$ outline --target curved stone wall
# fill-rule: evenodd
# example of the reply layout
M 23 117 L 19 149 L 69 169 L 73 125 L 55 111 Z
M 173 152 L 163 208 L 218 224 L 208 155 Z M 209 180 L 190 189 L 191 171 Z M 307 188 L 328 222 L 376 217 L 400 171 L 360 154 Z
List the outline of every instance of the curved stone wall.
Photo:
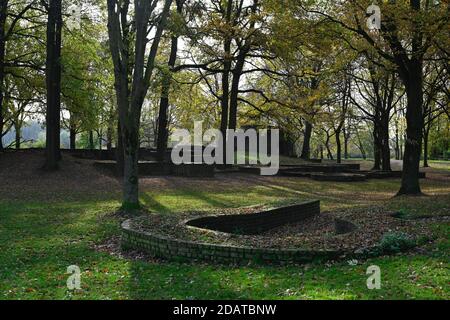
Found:
M 134 229 L 130 220 L 126 220 L 122 225 L 122 248 L 125 250 L 140 250 L 152 256 L 177 261 L 203 261 L 217 263 L 236 263 L 238 264 L 251 262 L 260 263 L 306 263 L 315 260 L 321 260 L 325 261 L 339 258 L 344 253 L 340 251 L 281 249 L 271 249 L 229 246 L 178 240 Z
M 153 256 L 173 260 L 198 260 L 222 263 L 247 263 L 251 261 L 255 262 L 276 263 L 304 263 L 316 260 L 325 260 L 336 259 L 343 254 L 343 251 L 288 249 L 256 248 L 231 246 L 179 240 L 140 230 L 133 227 L 133 220 L 127 220 L 122 225 L 122 248 L 126 250 L 140 250 Z M 320 213 L 320 201 L 314 201 L 275 209 L 253 214 L 214 216 L 190 220 L 185 224 L 199 228 L 206 228 L 223 232 L 233 232 L 237 226 L 248 234 L 254 234 L 278 227 L 290 223 L 295 223 Z
M 296 223 L 311 217 L 320 213 L 320 201 L 312 201 L 290 206 L 278 208 L 258 213 L 251 214 L 231 215 L 210 216 L 195 219 L 185 222 L 188 226 L 228 233 L 243 234 L 251 235 L 261 233 L 291 223 Z

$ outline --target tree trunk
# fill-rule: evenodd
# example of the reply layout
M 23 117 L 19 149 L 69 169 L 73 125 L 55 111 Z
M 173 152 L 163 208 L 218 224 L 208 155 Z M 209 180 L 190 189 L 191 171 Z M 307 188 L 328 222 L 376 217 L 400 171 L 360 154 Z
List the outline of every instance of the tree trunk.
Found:
M 97 132 L 98 138 L 97 136 L 98 141 L 99 149 L 98 147 L 99 153 L 100 155 L 103 148 L 103 132 L 104 131 L 100 130 Z
M 224 138 L 226 143 L 228 124 L 229 106 L 229 70 L 231 67 L 231 62 L 225 60 L 224 65 L 224 72 L 222 72 L 222 85 L 221 108 L 221 131 Z M 223 145 L 223 164 L 226 164 L 227 154 L 227 150 L 225 142 Z M 225 51 L 229 47 L 225 43 Z
M 157 160 L 161 162 L 165 160 L 165 158 L 168 142 L 168 114 L 169 102 L 170 80 L 171 82 L 170 76 L 164 76 L 163 86 L 161 96 L 158 121 L 157 146 Z
M 414 61 L 409 64 L 409 72 L 408 77 L 403 79 L 406 88 L 407 98 L 407 110 L 406 115 L 407 125 L 403 166 L 403 173 L 401 187 L 397 195 L 414 195 L 421 194 L 419 175 L 420 162 L 423 127 L 424 122 L 422 104 L 423 106 L 423 73 L 421 61 Z
M 157 157 L 158 161 L 164 161 L 167 149 L 169 134 L 168 122 L 168 118 L 169 98 L 172 76 L 169 70 L 169 74 L 163 76 L 163 80 L 162 89 L 159 112 L 158 123 L 157 146 Z M 178 36 L 174 36 L 171 40 L 171 49 L 168 64 L 170 70 L 175 66 L 177 57 L 178 49 Z M 177 13 L 181 15 L 183 7 L 183 1 L 176 1 L 177 5 Z
M 335 137 L 336 141 L 337 151 L 337 163 L 340 164 L 342 163 L 342 151 L 340 135 L 341 133 L 340 131 L 336 131 Z
M 50 0 L 47 27 L 47 48 L 46 71 L 47 99 L 46 124 L 46 160 L 45 169 L 50 171 L 58 169 L 58 162 L 60 158 L 60 114 L 61 106 L 60 102 L 61 84 L 61 42 L 62 20 L 62 15 L 61 0 Z
M 282 155 L 289 157 L 293 157 L 296 156 L 295 149 L 295 141 L 291 136 L 289 132 L 282 129 L 280 129 L 280 133 L 279 154 Z
M 21 126 L 18 119 L 17 118 L 14 125 L 15 133 L 15 147 L 17 150 L 21 148 Z
M 334 160 L 334 158 L 329 146 L 328 144 L 327 147 L 327 158 L 330 160 Z
M 325 144 L 327 151 L 327 158 L 331 160 L 334 160 L 330 147 L 329 142 L 330 144 L 330 138 L 331 138 L 329 134 L 327 132 L 326 134 L 327 136 Z
M 404 161 L 404 143 L 406 136 L 407 135 L 403 135 L 401 136 L 400 145 L 400 160 Z
M 381 170 L 381 151 L 380 134 L 379 125 L 377 121 L 375 119 L 374 124 L 373 136 L 374 142 L 374 165 L 372 169 L 373 170 Z
M 0 151 L 3 150 L 3 144 L 2 140 L 4 127 L 4 115 L 3 111 L 4 91 L 4 71 L 5 53 L 6 41 L 5 37 L 6 29 L 5 31 L 6 23 L 8 0 L 2 0 L 2 2 L 0 5 Z
M 367 158 L 366 153 L 363 145 L 358 131 L 356 131 L 357 143 L 358 141 L 357 146 L 360 151 L 363 158 L 365 161 Z
M 428 158 L 428 145 L 430 128 L 429 125 L 424 131 L 424 135 L 423 139 L 424 145 L 423 149 L 424 155 L 424 167 L 427 168 L 429 167 Z
M 221 129 L 222 135 L 225 140 L 223 146 L 223 164 L 226 165 L 227 153 L 226 143 L 228 136 L 227 131 L 228 127 L 229 105 L 229 81 L 231 65 L 231 60 L 227 57 L 225 57 L 224 66 L 224 70 L 222 73 L 222 85 L 221 108 Z M 224 47 L 225 51 L 225 55 L 231 55 L 231 41 L 226 40 Z
M 391 171 L 390 155 L 389 136 L 389 115 L 383 115 L 382 118 L 380 129 L 381 154 L 382 160 L 382 170 L 385 171 Z
M 95 149 L 94 140 L 94 134 L 92 130 L 90 130 L 89 133 L 89 148 L 90 150 L 94 150 Z
M 228 128 L 232 130 L 237 130 L 237 114 L 239 94 L 239 86 L 245 62 L 245 58 L 248 51 L 245 49 L 241 49 L 244 51 L 239 54 L 237 59 L 235 67 L 232 73 L 233 74 L 232 85 L 231 84 L 230 98 L 229 123 Z M 225 150 L 226 148 L 226 144 L 224 144 Z
M 233 77 L 231 90 L 230 95 L 230 103 L 229 124 L 229 129 L 236 130 L 237 126 L 237 114 L 239 94 L 239 86 L 245 62 L 245 57 L 247 53 L 244 53 L 238 57 L 235 68 L 233 71 Z
M 124 150 L 123 145 L 122 132 L 120 123 L 120 119 L 118 122 L 117 133 L 116 155 L 117 169 L 117 175 L 121 177 L 122 176 L 124 175 Z
M 224 137 L 226 136 L 226 132 L 228 128 L 229 101 L 229 77 L 231 65 L 231 62 L 226 59 L 224 63 L 224 71 L 222 74 L 222 86 L 221 109 L 221 131 Z M 231 42 L 230 44 L 226 43 L 225 46 L 225 50 L 230 50 Z
M 74 128 L 70 128 L 70 150 L 74 151 L 75 149 L 76 151 L 76 129 Z
M 395 158 L 396 160 L 400 160 L 400 151 L 399 134 L 398 122 L 396 119 L 395 136 Z
M 107 129 L 107 134 L 106 132 L 107 138 L 106 136 L 107 142 L 106 147 L 108 151 L 112 150 L 113 136 L 113 132 L 112 123 L 109 123 Z
M 129 130 L 124 126 L 120 129 L 122 130 L 124 153 L 124 169 L 123 174 L 124 178 L 123 189 L 123 207 L 126 209 L 133 209 L 139 206 L 139 190 L 138 159 L 139 139 L 138 134 L 138 130 Z
M 232 66 L 231 47 L 232 41 L 231 36 L 227 36 L 224 40 L 224 59 L 222 77 L 222 85 L 221 108 L 221 131 L 224 138 L 227 139 L 227 134 L 229 114 L 230 84 L 230 71 Z M 226 12 L 225 17 L 227 24 L 231 24 L 231 19 L 233 7 L 233 0 L 227 0 L 227 8 Z M 223 163 L 226 164 L 227 155 L 226 154 L 226 142 L 223 145 Z
M 115 87 L 117 104 L 119 113 L 119 122 L 121 134 L 119 138 L 123 144 L 124 175 L 123 180 L 123 209 L 127 211 L 139 208 L 138 157 L 140 120 L 142 112 L 142 107 L 152 81 L 156 58 L 159 47 L 170 11 L 172 0 L 165 0 L 156 29 L 152 35 L 150 50 L 147 51 L 149 22 L 155 9 L 149 1 L 134 1 L 135 19 L 133 24 L 128 22 L 130 1 L 118 3 L 114 0 L 107 0 L 108 12 L 108 29 L 110 50 L 114 68 Z M 133 55 L 129 54 L 133 45 Z
M 237 114 L 239 90 L 239 85 L 241 74 L 239 70 L 238 70 L 234 72 L 233 71 L 232 89 L 231 87 L 230 98 L 230 107 L 229 120 L 229 124 L 228 128 L 234 130 L 236 130 L 237 126 Z
M 228 124 L 228 129 L 232 130 L 236 130 L 237 126 L 237 113 L 239 93 L 239 82 L 240 82 L 243 65 L 243 61 L 238 61 L 234 70 L 233 71 L 233 79 L 231 84 L 230 99 L 230 118 Z
M 311 142 L 312 130 L 313 128 L 312 123 L 306 120 L 305 123 L 304 138 L 302 150 L 301 155 L 301 159 L 308 160 L 310 159 Z
M 237 129 L 237 113 L 239 97 L 239 86 L 245 64 L 245 60 L 247 56 L 250 51 L 251 47 L 250 39 L 246 39 L 245 43 L 240 49 L 238 54 L 233 72 L 232 88 L 231 90 L 230 103 L 229 128 L 233 130 Z M 251 10 L 253 14 L 255 14 L 259 5 L 258 0 L 254 0 Z M 252 30 L 255 26 L 255 21 L 251 20 L 249 26 Z
M 344 157 L 346 160 L 349 159 L 348 147 L 349 137 L 346 129 L 345 128 L 343 133 L 344 135 Z

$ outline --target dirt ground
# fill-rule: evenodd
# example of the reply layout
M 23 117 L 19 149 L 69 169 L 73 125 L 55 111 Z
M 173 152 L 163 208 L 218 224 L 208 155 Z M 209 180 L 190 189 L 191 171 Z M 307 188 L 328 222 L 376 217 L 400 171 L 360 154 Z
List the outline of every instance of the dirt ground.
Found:
M 86 199 L 86 195 L 96 199 L 120 199 L 121 187 L 121 181 L 114 176 L 110 176 L 94 168 L 93 161 L 79 159 L 64 153 L 60 166 L 60 170 L 56 172 L 45 172 L 42 168 L 45 160 L 43 151 L 35 150 L 23 150 L 19 151 L 10 151 L 0 154 L 0 200 L 15 201 L 52 201 Z M 188 189 L 201 187 L 205 191 L 217 191 L 230 190 L 237 187 L 245 188 L 247 187 L 270 186 L 274 188 L 288 186 L 298 182 L 298 178 L 274 177 L 267 177 L 236 173 L 232 174 L 219 174 L 214 178 L 154 177 L 140 179 L 140 189 L 146 192 L 160 192 L 164 190 L 176 190 L 180 188 Z M 423 170 L 427 173 L 428 182 L 447 186 L 450 182 L 450 171 L 428 168 Z M 401 161 L 393 161 L 393 170 L 401 169 Z M 362 169 L 370 168 L 370 162 L 363 162 Z
M 53 172 L 46 172 L 42 169 L 45 159 L 44 152 L 36 150 L 23 150 L 3 153 L 0 154 L 0 199 L 14 201 L 14 200 L 33 201 L 47 201 L 68 199 L 75 199 L 79 196 L 89 194 L 101 195 L 102 193 L 114 191 L 120 192 L 120 184 L 118 180 L 112 177 L 109 177 L 99 172 L 92 166 L 90 161 L 77 159 L 67 154 L 63 154 L 63 159 L 60 163 L 60 170 Z
M 169 236 L 179 240 L 220 244 L 225 245 L 250 247 L 271 248 L 342 250 L 348 252 L 364 248 L 369 248 L 379 243 L 384 235 L 392 232 L 408 234 L 415 239 L 423 237 L 431 239 L 431 232 L 427 226 L 429 221 L 424 219 L 412 220 L 397 219 L 391 216 L 394 212 L 390 212 L 381 207 L 364 208 L 323 213 L 300 222 L 286 225 L 255 235 L 250 235 L 215 232 L 206 229 L 190 228 L 186 226 L 185 222 L 191 219 L 214 214 L 254 214 L 260 211 L 259 206 L 243 209 L 224 209 L 207 212 L 189 212 L 172 215 L 158 214 L 145 214 L 134 220 L 133 228 L 165 237 Z M 335 234 L 334 222 L 336 218 L 343 219 L 355 225 L 355 229 L 343 234 Z M 438 220 L 445 223 L 449 221 L 448 217 L 443 217 Z

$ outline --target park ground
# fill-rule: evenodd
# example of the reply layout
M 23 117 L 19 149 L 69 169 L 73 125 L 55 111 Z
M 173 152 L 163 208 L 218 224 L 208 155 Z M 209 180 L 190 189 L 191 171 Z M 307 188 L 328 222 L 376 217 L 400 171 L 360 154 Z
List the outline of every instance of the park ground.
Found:
M 0 299 L 450 299 L 449 279 L 450 225 L 445 220 L 429 219 L 435 240 L 409 252 L 354 262 L 342 261 L 324 264 L 315 263 L 304 265 L 280 266 L 262 266 L 256 265 L 238 266 L 191 263 L 176 263 L 152 259 L 136 253 L 122 254 L 118 247 L 120 217 L 116 213 L 120 205 L 120 182 L 95 170 L 90 162 L 65 155 L 59 172 L 50 174 L 42 172 L 43 154 L 36 151 L 0 154 Z M 172 214 L 182 211 L 233 208 L 291 200 L 321 199 L 323 212 L 380 207 L 401 212 L 410 216 L 440 216 L 450 214 L 450 162 L 431 162 L 431 168 L 427 168 L 428 179 L 422 181 L 423 197 L 393 197 L 400 186 L 400 179 L 372 180 L 361 183 L 329 183 L 300 178 L 274 177 L 261 177 L 236 173 L 220 175 L 213 179 L 190 179 L 170 177 L 141 179 L 142 202 L 150 211 Z M 67 268 L 72 264 L 81 268 L 81 290 L 72 293 L 66 288 Z M 379 265 L 382 273 L 382 290 L 368 290 L 366 270 L 369 265 Z M 362 161 L 363 169 L 370 167 L 370 161 Z

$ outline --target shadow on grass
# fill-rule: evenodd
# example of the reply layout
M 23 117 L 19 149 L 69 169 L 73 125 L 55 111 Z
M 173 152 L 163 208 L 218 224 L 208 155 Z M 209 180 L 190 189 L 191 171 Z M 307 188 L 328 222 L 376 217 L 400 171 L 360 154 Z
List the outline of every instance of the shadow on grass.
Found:
M 375 259 L 353 267 L 344 263 L 332 266 L 318 265 L 279 267 L 240 266 L 213 266 L 201 264 L 190 264 L 128 260 L 95 250 L 92 244 L 101 243 L 106 239 L 119 235 L 118 218 L 108 214 L 118 208 L 118 202 L 76 202 L 55 204 L 19 203 L 12 205 L 0 204 L 0 299 L 9 299 L 198 299 L 295 299 L 420 298 L 448 298 L 446 289 L 448 274 L 445 263 L 448 246 L 434 246 L 433 255 L 417 255 Z M 369 264 L 379 264 L 383 271 L 384 286 L 380 292 L 368 291 L 365 287 L 366 277 L 365 270 Z M 69 293 L 66 287 L 66 268 L 74 263 L 82 269 L 82 290 L 77 293 Z M 171 204 L 162 199 L 159 207 L 171 209 Z M 201 204 L 212 196 L 200 194 Z M 192 197 L 181 198 L 182 204 L 188 204 Z M 441 229 L 442 235 L 448 235 L 448 227 Z M 213 203 L 227 202 L 214 198 Z
M 351 299 L 445 299 L 446 271 L 442 266 L 439 258 L 433 258 L 421 256 L 398 256 L 359 262 L 358 266 L 349 266 L 346 262 L 329 266 L 315 264 L 288 266 L 249 266 L 209 265 L 192 263 L 186 264 L 167 262 L 160 262 L 156 264 L 150 264 L 143 262 L 132 262 L 130 268 L 130 280 L 128 284 L 129 296 L 133 299 L 240 299 Z M 366 285 L 367 278 L 366 271 L 370 265 L 379 265 L 383 273 L 382 290 L 369 290 Z M 411 278 L 420 269 L 420 282 Z M 428 285 L 418 285 L 425 282 Z

